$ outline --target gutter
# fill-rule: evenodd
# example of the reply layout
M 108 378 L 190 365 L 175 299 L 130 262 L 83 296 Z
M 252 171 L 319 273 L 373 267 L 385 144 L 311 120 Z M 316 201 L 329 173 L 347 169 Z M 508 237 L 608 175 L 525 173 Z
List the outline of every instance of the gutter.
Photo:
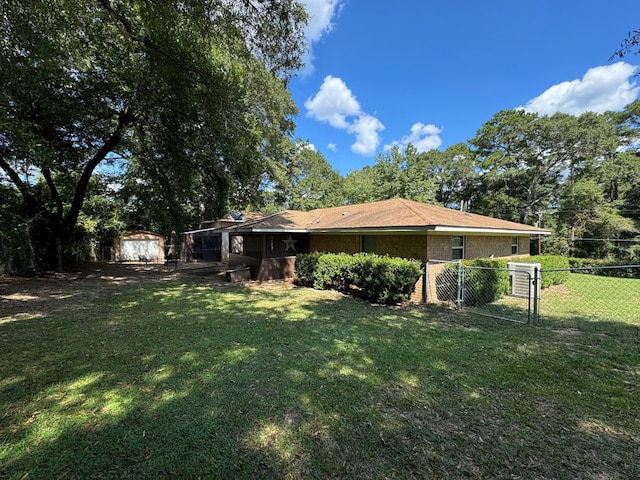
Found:
M 234 229 L 234 233 L 279 234 L 290 234 L 294 233 L 301 234 L 307 233 L 312 234 L 365 234 L 386 233 L 390 234 L 397 233 L 418 233 L 425 232 L 446 233 L 479 234 L 528 235 L 550 235 L 551 231 L 541 230 L 491 229 L 493 228 L 467 227 L 441 226 L 421 226 L 419 227 L 392 227 L 388 228 L 380 227 L 373 227 L 351 228 L 317 229 L 313 228 L 307 229 L 285 229 L 281 228 L 247 229 L 238 228 Z

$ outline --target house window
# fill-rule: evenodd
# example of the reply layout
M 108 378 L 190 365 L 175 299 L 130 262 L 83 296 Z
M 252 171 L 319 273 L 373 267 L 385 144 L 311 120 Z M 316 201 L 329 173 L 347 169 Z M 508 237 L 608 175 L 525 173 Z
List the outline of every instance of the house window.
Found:
M 511 255 L 518 255 L 518 237 L 512 237 L 511 240 Z
M 361 238 L 361 252 L 370 253 L 377 253 L 377 236 L 371 235 L 362 235 Z
M 464 259 L 464 236 L 452 236 L 452 260 L 459 260 Z

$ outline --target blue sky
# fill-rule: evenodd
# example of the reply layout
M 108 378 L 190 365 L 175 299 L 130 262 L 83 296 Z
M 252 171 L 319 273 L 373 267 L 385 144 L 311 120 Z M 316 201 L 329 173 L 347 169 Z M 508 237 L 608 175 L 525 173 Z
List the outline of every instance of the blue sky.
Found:
M 586 111 L 618 110 L 640 96 L 640 56 L 632 55 L 620 60 L 608 60 L 629 32 L 640 28 L 640 2 L 636 0 L 554 0 L 522 1 L 518 0 L 456 1 L 302 0 L 312 18 L 306 32 L 310 48 L 305 67 L 289 85 L 298 109 L 296 137 L 309 142 L 342 174 L 374 164 L 376 155 L 395 145 L 402 147 L 411 142 L 420 150 L 441 149 L 472 138 L 480 127 L 500 110 L 521 107 L 544 115 L 561 111 L 577 115 Z

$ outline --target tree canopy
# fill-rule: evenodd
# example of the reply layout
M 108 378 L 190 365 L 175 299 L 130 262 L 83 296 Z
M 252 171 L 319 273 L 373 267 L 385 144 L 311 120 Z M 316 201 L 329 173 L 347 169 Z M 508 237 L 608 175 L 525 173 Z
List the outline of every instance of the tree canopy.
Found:
M 617 57 L 622 58 L 630 54 L 640 54 L 640 30 L 636 30 L 628 33 L 625 39 L 618 48 L 609 59 L 610 61 Z
M 136 158 L 137 173 L 157 190 L 176 229 L 180 227 L 178 205 L 196 203 L 209 212 L 224 210 L 231 187 L 253 178 L 271 156 L 277 158 L 284 140 L 294 128 L 290 117 L 297 112 L 287 90 L 287 80 L 300 66 L 304 48 L 302 27 L 307 17 L 301 5 L 293 0 L 199 0 L 152 2 L 137 0 L 50 1 L 14 0 L 3 2 L 0 23 L 0 168 L 3 182 L 14 185 L 20 195 L 33 232 L 37 231 L 45 266 L 62 266 L 62 254 L 71 241 L 91 180 L 98 167 L 124 159 Z

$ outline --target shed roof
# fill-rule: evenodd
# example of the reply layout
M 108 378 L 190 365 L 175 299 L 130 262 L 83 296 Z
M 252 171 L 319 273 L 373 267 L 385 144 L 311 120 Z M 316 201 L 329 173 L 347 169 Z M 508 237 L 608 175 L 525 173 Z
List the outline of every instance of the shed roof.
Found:
M 536 234 L 550 234 L 548 230 L 490 217 L 399 198 L 390 200 L 320 209 L 305 212 L 288 210 L 259 219 L 248 221 L 234 229 L 238 232 L 313 232 L 338 233 L 370 231 L 400 232 L 405 231 L 423 231 L 471 233 Z

